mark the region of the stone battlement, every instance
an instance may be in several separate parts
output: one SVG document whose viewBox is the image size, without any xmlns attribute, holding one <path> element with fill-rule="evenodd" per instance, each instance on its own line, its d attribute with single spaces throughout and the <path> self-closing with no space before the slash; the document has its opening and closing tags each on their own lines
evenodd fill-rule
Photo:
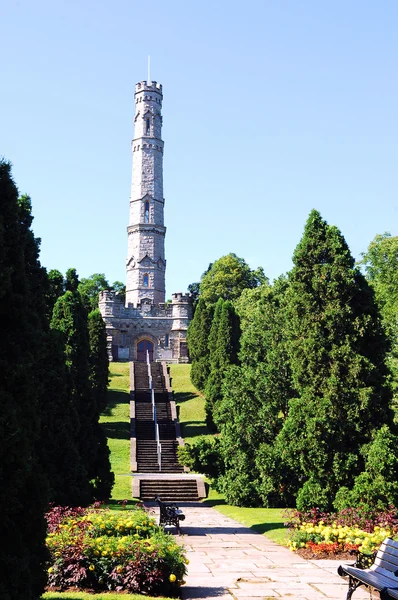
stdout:
<svg viewBox="0 0 398 600">
<path fill-rule="evenodd" d="M 189 293 L 185 293 L 185 294 L 178 292 L 180 293 L 173 293 L 172 296 L 172 304 L 179 303 L 192 303 L 192 298 L 190 294 Z"/>
<path fill-rule="evenodd" d="M 144 81 L 138 82 L 135 87 L 135 93 L 144 92 L 142 91 L 154 92 L 162 94 L 162 84 L 159 84 L 155 81 L 153 81 L 148 83 L 145 79 Z"/>
</svg>

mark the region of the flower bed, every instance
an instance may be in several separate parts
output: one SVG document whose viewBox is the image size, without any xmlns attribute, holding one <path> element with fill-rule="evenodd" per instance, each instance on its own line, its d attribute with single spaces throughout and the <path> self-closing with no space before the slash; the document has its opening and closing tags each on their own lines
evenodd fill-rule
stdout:
<svg viewBox="0 0 398 600">
<path fill-rule="evenodd" d="M 289 511 L 288 516 L 289 520 L 286 524 L 290 530 L 288 546 L 294 551 L 306 550 L 306 556 L 320 557 L 340 555 L 352 551 L 371 556 L 378 549 L 385 538 L 394 538 L 398 533 L 398 525 L 397 510 L 392 505 L 389 510 L 383 512 L 371 510 L 367 507 L 360 507 L 356 509 L 346 509 L 338 513 L 323 513 L 316 509 L 307 512 Z"/>
<path fill-rule="evenodd" d="M 172 536 L 156 525 L 154 519 L 141 509 L 125 510 L 119 513 L 97 508 L 85 509 L 67 509 L 55 507 L 47 514 L 48 530 L 47 544 L 52 558 L 48 568 L 48 589 L 65 589 L 73 587 L 83 590 L 111 590 L 135 593 L 170 596 L 178 595 L 179 587 L 183 582 L 187 561 L 183 549 L 177 544 Z"/>
</svg>

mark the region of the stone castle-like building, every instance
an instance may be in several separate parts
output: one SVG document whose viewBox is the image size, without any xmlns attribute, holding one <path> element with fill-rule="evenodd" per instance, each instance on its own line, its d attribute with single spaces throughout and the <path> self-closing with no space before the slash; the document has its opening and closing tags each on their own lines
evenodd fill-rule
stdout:
<svg viewBox="0 0 398 600">
<path fill-rule="evenodd" d="M 166 266 L 164 242 L 165 238 L 163 184 L 163 153 L 164 143 L 161 138 L 162 122 L 162 86 L 156 82 L 143 81 L 135 85 L 135 121 L 132 149 L 133 160 L 128 235 L 128 252 L 126 264 L 126 300 L 116 293 L 108 291 L 100 292 L 99 307 L 107 328 L 109 359 L 114 360 L 146 361 L 147 351 L 151 361 L 164 360 L 171 362 L 188 362 L 186 335 L 188 325 L 192 317 L 192 302 L 189 294 L 173 293 L 171 303 L 165 305 L 165 272 Z"/>
</svg>

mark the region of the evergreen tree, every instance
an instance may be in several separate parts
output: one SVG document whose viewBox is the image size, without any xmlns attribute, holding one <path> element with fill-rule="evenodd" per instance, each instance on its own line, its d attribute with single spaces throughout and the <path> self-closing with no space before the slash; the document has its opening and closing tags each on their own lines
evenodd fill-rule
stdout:
<svg viewBox="0 0 398 600">
<path fill-rule="evenodd" d="M 51 326 L 63 334 L 73 410 L 78 416 L 80 422 L 76 429 L 79 452 L 91 486 L 92 498 L 103 499 L 108 499 L 113 483 L 113 475 L 110 470 L 109 453 L 105 437 L 98 423 L 100 410 L 98 403 L 103 401 L 101 394 L 101 381 L 98 365 L 94 366 L 94 357 L 90 355 L 90 344 L 87 320 L 87 313 L 78 291 L 67 291 L 55 304 Z M 94 314 L 91 323 L 93 349 L 96 344 L 99 347 L 101 337 L 95 323 L 97 318 Z M 71 279 L 76 281 L 77 276 Z"/>
<path fill-rule="evenodd" d="M 385 357 L 388 346 L 381 326 L 373 292 L 362 275 L 356 268 L 345 241 L 338 229 L 327 224 L 315 209 L 310 215 L 305 228 L 304 235 L 294 254 L 294 264 L 287 293 L 287 328 L 288 348 L 293 381 L 298 396 L 290 402 L 289 414 L 277 439 L 277 447 L 287 466 L 297 471 L 305 482 L 298 495 L 298 507 L 303 508 L 310 506 L 329 507 L 339 487 L 345 485 L 351 486 L 354 478 L 363 468 L 362 446 L 371 441 L 373 431 L 391 420 L 390 391 L 386 385 Z"/>
<path fill-rule="evenodd" d="M 208 341 L 214 309 L 206 304 L 201 297 L 198 302 L 194 317 L 188 327 L 187 338 L 189 352 L 191 360 L 191 380 L 197 389 L 203 391 L 205 386 L 210 369 L 209 358 Z"/>
<path fill-rule="evenodd" d="M 206 404 L 205 405 L 207 426 L 213 431 L 215 428 L 215 422 L 217 422 L 217 408 L 222 399 L 222 384 L 228 367 L 232 364 L 237 364 L 238 360 L 238 355 L 240 332 L 239 320 L 231 301 L 224 301 L 221 297 L 216 305 L 209 337 L 209 349 L 210 371 L 206 384 L 205 389 Z"/>
<path fill-rule="evenodd" d="M 90 351 L 90 381 L 94 402 L 98 415 L 106 408 L 107 402 L 107 393 L 109 369 L 109 362 L 107 350 L 107 342 L 106 327 L 99 310 L 95 309 L 88 314 L 88 327 Z"/>
<path fill-rule="evenodd" d="M 87 472 L 79 452 L 79 438 L 77 434 L 80 428 L 80 421 L 76 406 L 72 403 L 71 392 L 64 350 L 64 336 L 58 331 L 53 329 L 48 332 L 43 355 L 43 361 L 39 368 L 43 383 L 43 394 L 41 404 L 41 432 L 37 450 L 39 460 L 50 486 L 49 500 L 57 505 L 84 506 L 90 503 L 92 496 Z"/>
<path fill-rule="evenodd" d="M 99 310 L 97 309 L 89 313 L 88 318 L 88 326 L 90 349 L 90 381 L 94 405 L 96 410 L 96 414 L 93 421 L 94 433 L 97 440 L 97 453 L 93 471 L 95 475 L 92 482 L 95 499 L 105 500 L 110 497 L 112 488 L 114 483 L 114 475 L 111 470 L 110 459 L 110 453 L 104 431 L 98 422 L 101 412 L 106 409 L 107 401 L 108 371 L 109 363 L 107 351 L 107 344 L 105 324 Z"/>
<path fill-rule="evenodd" d="M 67 270 L 65 278 L 64 285 L 65 291 L 68 291 L 75 292 L 78 290 L 79 282 L 78 273 L 77 275 L 76 269 L 72 268 L 71 268 Z"/>
<path fill-rule="evenodd" d="M 384 327 L 389 337 L 391 344 L 391 348 L 388 358 L 388 362 L 392 375 L 392 384 L 395 401 L 396 418 L 398 419 L 398 237 L 385 233 L 386 234 L 376 236 L 369 246 L 360 263 L 365 269 L 367 278 L 375 292 L 376 298 L 380 308 Z"/>
<path fill-rule="evenodd" d="M 51 320 L 52 314 L 53 309 L 57 299 L 65 293 L 64 282 L 64 278 L 61 272 L 55 269 L 49 271 L 48 276 L 48 283 L 46 297 L 47 309 L 47 313 L 49 321 Z"/>
<path fill-rule="evenodd" d="M 35 454 L 35 445 L 40 434 L 39 404 L 40 400 L 39 383 L 36 373 L 37 359 L 41 345 L 45 315 L 40 312 L 42 306 L 39 295 L 43 272 L 38 259 L 40 241 L 35 239 L 30 228 L 32 220 L 30 202 L 27 196 L 18 201 L 18 191 L 12 179 L 10 163 L 0 160 L 0 314 L 2 318 L 2 334 L 0 338 L 0 389 L 1 407 L 0 430 L 0 505 L 1 513 L 0 538 L 2 542 L 0 552 L 0 597 L 5 600 L 34 600 L 41 596 L 46 581 L 45 566 L 46 557 L 44 513 L 47 501 L 47 487 Z"/>
</svg>

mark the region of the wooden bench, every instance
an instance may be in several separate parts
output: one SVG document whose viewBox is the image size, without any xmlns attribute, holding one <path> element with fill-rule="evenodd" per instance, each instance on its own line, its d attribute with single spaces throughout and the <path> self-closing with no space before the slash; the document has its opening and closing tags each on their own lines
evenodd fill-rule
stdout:
<svg viewBox="0 0 398 600">
<path fill-rule="evenodd" d="M 355 590 L 362 585 L 379 591 L 381 600 L 398 599 L 398 543 L 386 537 L 376 555 L 374 563 L 370 568 L 363 569 L 359 568 L 355 565 L 340 565 L 338 568 L 338 574 L 342 577 L 349 577 L 349 586 L 346 600 L 350 600 Z"/>
<path fill-rule="evenodd" d="M 167 525 L 172 525 L 176 527 L 178 533 L 181 534 L 180 521 L 185 520 L 185 516 L 176 504 L 162 502 L 160 498 L 156 496 L 155 500 L 159 506 L 160 510 L 160 514 L 159 525 L 162 525 L 164 527 Z"/>
</svg>

